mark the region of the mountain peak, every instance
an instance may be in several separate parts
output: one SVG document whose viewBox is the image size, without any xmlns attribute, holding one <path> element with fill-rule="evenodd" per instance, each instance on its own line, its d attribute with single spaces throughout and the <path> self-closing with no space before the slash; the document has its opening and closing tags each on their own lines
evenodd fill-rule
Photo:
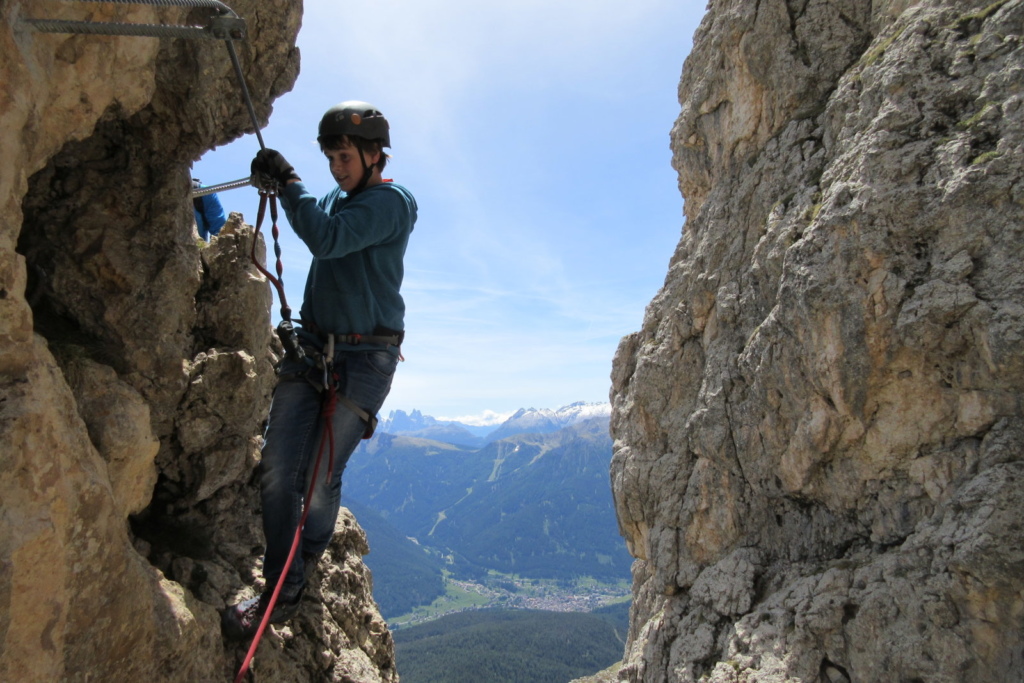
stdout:
<svg viewBox="0 0 1024 683">
<path fill-rule="evenodd" d="M 610 417 L 611 407 L 609 403 L 598 404 L 580 401 L 562 407 L 556 410 L 546 409 L 520 409 L 495 430 L 488 435 L 487 440 L 492 441 L 523 433 L 549 433 L 594 417 Z"/>
<path fill-rule="evenodd" d="M 550 433 L 595 417 L 610 418 L 611 403 L 592 403 L 577 401 L 556 409 L 531 407 L 521 408 L 496 426 L 473 425 L 457 420 L 435 418 L 415 409 L 408 413 L 401 410 L 392 410 L 387 418 L 381 420 L 380 431 L 395 434 L 411 435 L 466 446 L 481 446 L 486 443 L 519 434 L 532 433 Z"/>
</svg>

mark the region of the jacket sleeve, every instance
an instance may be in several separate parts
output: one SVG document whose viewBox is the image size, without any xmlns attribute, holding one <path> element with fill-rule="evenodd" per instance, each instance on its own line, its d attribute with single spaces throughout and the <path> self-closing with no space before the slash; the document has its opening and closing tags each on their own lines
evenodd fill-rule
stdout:
<svg viewBox="0 0 1024 683">
<path fill-rule="evenodd" d="M 330 205 L 319 202 L 300 182 L 288 184 L 282 191 L 282 205 L 293 230 L 307 246 L 314 257 L 322 259 L 339 258 L 362 249 L 391 240 L 401 232 L 403 214 L 407 214 L 408 210 L 398 193 L 383 191 L 365 192 L 331 216 L 325 208 Z"/>
<path fill-rule="evenodd" d="M 206 195 L 202 198 L 204 208 L 203 212 L 210 234 L 217 235 L 226 222 L 225 212 L 217 194 Z"/>
</svg>

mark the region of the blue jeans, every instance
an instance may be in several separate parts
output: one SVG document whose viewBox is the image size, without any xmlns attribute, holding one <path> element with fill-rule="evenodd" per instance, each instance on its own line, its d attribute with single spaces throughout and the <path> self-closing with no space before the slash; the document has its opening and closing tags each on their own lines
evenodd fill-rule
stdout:
<svg viewBox="0 0 1024 683">
<path fill-rule="evenodd" d="M 322 415 L 322 393 L 306 376 L 319 383 L 321 372 L 304 363 L 285 359 L 280 370 L 281 379 L 274 391 L 260 465 L 263 523 L 266 545 L 263 570 L 268 590 L 274 586 L 280 577 L 302 515 L 303 504 L 313 472 L 321 439 L 325 440 L 317 480 L 301 542 L 282 588 L 282 598 L 296 597 L 304 584 L 303 554 L 320 556 L 330 542 L 339 511 L 342 473 L 351 454 L 358 445 L 367 427 L 363 420 L 341 402 L 337 403 L 332 420 L 334 439 L 333 475 L 327 480 L 329 450 Z M 394 353 L 382 351 L 337 351 L 333 370 L 338 377 L 338 391 L 371 415 L 377 415 L 389 391 L 398 359 Z"/>
</svg>

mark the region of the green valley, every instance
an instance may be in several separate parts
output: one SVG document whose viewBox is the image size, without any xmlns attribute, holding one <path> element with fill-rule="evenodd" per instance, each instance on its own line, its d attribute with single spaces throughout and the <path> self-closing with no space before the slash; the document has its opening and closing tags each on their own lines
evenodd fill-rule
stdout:
<svg viewBox="0 0 1024 683">
<path fill-rule="evenodd" d="M 481 583 L 446 577 L 444 593 L 428 604 L 421 604 L 409 612 L 388 618 L 389 627 L 394 630 L 402 629 L 431 621 L 440 617 L 468 610 L 489 608 L 524 609 L 564 612 L 587 612 L 629 603 L 630 583 L 624 580 L 614 583 L 606 583 L 587 578 L 576 581 L 529 579 L 501 575 L 494 573 Z"/>
<path fill-rule="evenodd" d="M 371 550 L 364 560 L 373 573 L 375 597 L 395 637 L 402 683 L 511 683 L 520 681 L 560 683 L 601 670 L 621 659 L 628 625 L 632 561 L 618 532 L 608 476 L 612 449 L 607 416 L 588 416 L 561 426 L 554 411 L 520 411 L 492 435 L 474 435 L 419 414 L 394 416 L 386 425 L 403 433 L 383 431 L 360 447 L 346 467 L 344 499 L 366 532 Z M 516 426 L 541 430 L 520 433 Z M 475 437 L 482 445 L 468 445 Z"/>
<path fill-rule="evenodd" d="M 421 550 L 421 555 L 434 557 L 456 579 L 481 583 L 492 572 L 530 578 L 572 581 L 586 576 L 612 583 L 629 578 L 632 561 L 618 532 L 608 478 L 611 448 L 606 419 L 594 418 L 550 433 L 514 435 L 475 449 L 409 436 L 381 434 L 359 450 L 349 463 L 345 479 L 345 502 L 354 500 L 373 511 Z M 383 540 L 369 533 L 371 550 Z M 374 569 L 373 552 L 367 562 Z"/>
</svg>

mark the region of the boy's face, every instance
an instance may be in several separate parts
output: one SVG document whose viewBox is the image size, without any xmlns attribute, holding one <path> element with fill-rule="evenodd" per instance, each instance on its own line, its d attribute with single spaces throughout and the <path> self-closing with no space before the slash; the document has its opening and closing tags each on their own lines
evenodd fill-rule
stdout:
<svg viewBox="0 0 1024 683">
<path fill-rule="evenodd" d="M 341 189 L 346 192 L 350 192 L 358 185 L 364 174 L 363 161 L 360 157 L 360 151 L 346 139 L 337 149 L 324 149 L 323 151 L 329 162 L 331 173 Z M 374 165 L 379 161 L 380 151 L 363 154 L 366 164 L 373 172 L 367 186 L 379 183 L 379 174 Z"/>
</svg>

